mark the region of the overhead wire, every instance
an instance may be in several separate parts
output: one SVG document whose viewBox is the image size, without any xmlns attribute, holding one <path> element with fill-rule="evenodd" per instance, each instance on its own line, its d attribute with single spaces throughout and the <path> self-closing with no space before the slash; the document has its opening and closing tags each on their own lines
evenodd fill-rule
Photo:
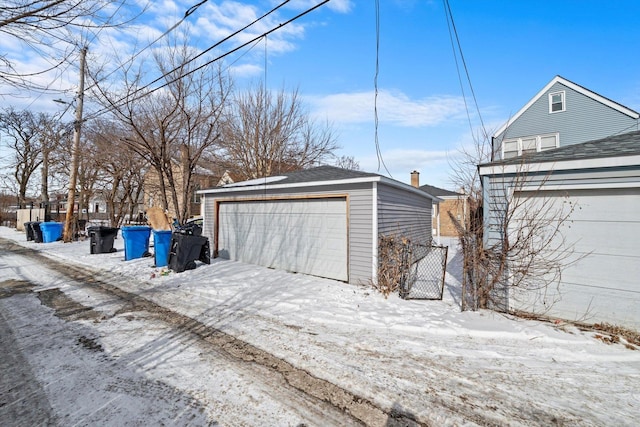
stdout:
<svg viewBox="0 0 640 427">
<path fill-rule="evenodd" d="M 465 95 L 457 57 L 457 53 L 459 53 L 465 72 L 467 80 L 474 103 L 481 124 L 484 140 L 488 140 L 488 134 L 479 107 L 473 86 L 471 80 L 468 68 L 465 60 L 460 41 L 450 5 L 448 0 L 443 0 L 452 47 L 458 76 L 461 87 L 464 103 L 472 134 L 474 133 L 473 127 Z M 453 42 L 454 35 L 456 43 Z M 458 49 L 456 54 L 456 44 Z"/>
<path fill-rule="evenodd" d="M 375 0 L 375 13 L 376 19 L 375 23 L 376 27 L 376 49 L 375 62 L 374 85 L 374 141 L 378 163 L 378 171 L 380 171 L 380 167 L 383 166 L 388 175 L 392 178 L 392 176 L 387 167 L 384 161 L 379 142 L 379 134 L 378 130 L 379 126 L 378 105 L 378 95 L 379 91 L 378 87 L 379 67 L 380 39 L 380 5 L 379 0 Z"/>
<path fill-rule="evenodd" d="M 114 74 L 120 69 L 131 63 L 140 55 L 163 38 L 169 34 L 179 26 L 191 15 L 201 6 L 209 0 L 202 0 L 197 4 L 192 6 L 184 13 L 183 17 L 172 26 L 157 37 L 136 53 L 124 63 L 117 67 L 105 76 L 101 77 L 101 81 L 105 80 Z M 96 86 L 99 82 L 93 82 L 95 83 L 86 89 L 89 90 Z"/>
<path fill-rule="evenodd" d="M 147 89 L 152 85 L 192 62 L 214 48 L 253 25 L 284 5 L 291 0 L 287 0 L 241 29 L 236 31 L 222 40 L 216 43 L 201 53 L 162 75 L 151 82 L 114 102 L 108 107 L 104 108 L 93 114 L 91 118 L 96 117 L 118 107 L 122 106 L 129 102 L 137 100 L 149 95 L 183 78 L 196 72 L 261 39 L 295 21 L 329 2 L 331 0 L 325 0 L 311 7 L 277 26 L 222 54 L 190 70 L 179 76 L 168 81 L 157 87 L 151 89 L 136 97 L 135 95 Z"/>
</svg>

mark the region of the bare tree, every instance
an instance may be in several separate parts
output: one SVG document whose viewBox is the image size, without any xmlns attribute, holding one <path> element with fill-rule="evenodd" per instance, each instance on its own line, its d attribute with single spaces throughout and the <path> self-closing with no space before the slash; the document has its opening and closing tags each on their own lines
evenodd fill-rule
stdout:
<svg viewBox="0 0 640 427">
<path fill-rule="evenodd" d="M 90 219 L 89 214 L 89 207 L 90 201 L 95 194 L 96 186 L 98 182 L 105 154 L 98 151 L 93 138 L 89 137 L 84 137 L 78 140 L 78 145 L 79 155 L 77 156 L 78 168 L 76 178 L 76 186 L 74 193 L 74 198 L 78 203 L 78 211 L 75 219 Z M 72 173 L 73 163 L 74 140 L 70 137 L 63 138 L 55 151 L 51 153 L 52 172 L 60 177 L 61 181 L 67 184 Z"/>
<path fill-rule="evenodd" d="M 41 128 L 41 124 L 45 119 L 44 114 L 35 114 L 30 111 L 16 111 L 12 107 L 3 111 L 0 115 L 0 129 L 8 142 L 7 145 L 13 153 L 13 161 L 10 163 L 13 170 L 13 177 L 18 186 L 17 190 L 17 203 L 20 208 L 25 207 L 26 197 L 30 182 L 32 176 L 42 163 L 42 148 L 43 146 Z"/>
<path fill-rule="evenodd" d="M 222 158 L 241 175 L 248 179 L 256 178 L 303 169 L 322 163 L 325 159 L 331 157 L 338 147 L 332 130 L 328 124 L 319 125 L 312 120 L 304 108 L 297 90 L 289 93 L 282 90 L 275 94 L 259 86 L 236 95 L 226 115 L 222 144 Z"/>
<path fill-rule="evenodd" d="M 507 309 L 506 298 L 521 294 L 545 293 L 549 287 L 559 285 L 562 269 L 578 261 L 572 254 L 572 243 L 564 240 L 563 229 L 569 224 L 571 213 L 577 208 L 574 202 L 566 198 L 560 206 L 541 191 L 550 176 L 536 174 L 526 157 L 496 164 L 498 178 L 491 181 L 491 188 L 483 189 L 492 193 L 489 200 L 484 200 L 478 165 L 488 163 L 492 148 L 487 141 L 478 139 L 476 146 L 461 153 L 453 167 L 452 181 L 467 193 L 470 210 L 469 221 L 465 225 L 450 213 L 451 219 L 458 229 L 463 254 L 462 309 L 494 308 L 503 310 Z"/>
<path fill-rule="evenodd" d="M 49 187 L 52 171 L 51 164 L 57 153 L 63 146 L 68 145 L 72 132 L 72 124 L 62 121 L 57 117 L 44 115 L 41 125 L 42 143 L 41 149 L 42 155 L 41 180 L 40 198 L 44 206 L 48 206 L 50 201 L 49 198 Z"/>
<path fill-rule="evenodd" d="M 358 171 L 360 170 L 360 166 L 358 160 L 357 162 L 353 156 L 342 156 L 338 158 L 337 158 L 334 164 L 336 166 L 344 169 Z"/>
<path fill-rule="evenodd" d="M 123 224 L 127 216 L 130 220 L 135 217 L 143 188 L 143 179 L 145 171 L 145 163 L 141 157 L 137 155 L 125 141 L 126 131 L 118 122 L 99 120 L 92 123 L 88 128 L 86 134 L 95 146 L 99 169 L 96 191 L 104 197 L 111 226 L 117 227 Z"/>
<path fill-rule="evenodd" d="M 186 61 L 192 54 L 186 44 L 167 46 L 163 53 L 155 56 L 154 66 L 163 76 L 163 90 L 149 89 L 144 83 L 144 65 L 132 75 L 125 75 L 125 94 L 109 93 L 101 88 L 103 97 L 116 116 L 127 128 L 131 136 L 125 139 L 133 151 L 145 160 L 155 175 L 162 208 L 172 212 L 181 223 L 190 216 L 190 201 L 194 188 L 194 172 L 206 150 L 214 150 L 220 135 L 220 118 L 231 87 L 230 81 L 221 69 L 196 69 Z"/>
<path fill-rule="evenodd" d="M 0 32 L 8 44 L 23 47 L 16 52 L 32 52 L 34 56 L 40 57 L 46 65 L 39 69 L 21 70 L 18 65 L 20 58 L 12 58 L 9 53 L 0 54 L 0 82 L 19 88 L 47 89 L 47 85 L 36 84 L 33 79 L 58 68 L 63 64 L 71 62 L 71 57 L 79 45 L 83 45 L 81 39 L 87 39 L 91 32 L 106 28 L 121 26 L 129 22 L 132 17 L 127 17 L 126 11 L 135 10 L 136 3 L 123 0 L 116 1 L 98 0 L 57 0 L 49 1 L 35 0 L 5 0 L 0 10 Z"/>
</svg>

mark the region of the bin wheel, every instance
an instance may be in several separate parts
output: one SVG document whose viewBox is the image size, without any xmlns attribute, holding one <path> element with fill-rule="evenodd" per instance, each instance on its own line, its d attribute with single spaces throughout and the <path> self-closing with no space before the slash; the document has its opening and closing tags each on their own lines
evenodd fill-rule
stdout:
<svg viewBox="0 0 640 427">
<path fill-rule="evenodd" d="M 185 270 L 192 270 L 196 268 L 196 264 L 195 261 L 189 261 L 185 266 Z"/>
</svg>

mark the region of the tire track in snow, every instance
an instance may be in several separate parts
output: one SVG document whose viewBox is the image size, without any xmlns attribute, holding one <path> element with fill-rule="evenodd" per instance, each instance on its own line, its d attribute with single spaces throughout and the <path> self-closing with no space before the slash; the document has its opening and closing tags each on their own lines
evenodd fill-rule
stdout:
<svg viewBox="0 0 640 427">
<path fill-rule="evenodd" d="M 312 400 L 316 399 L 332 406 L 353 418 L 355 422 L 370 426 L 421 426 L 429 424 L 419 422 L 412 414 L 408 414 L 394 408 L 388 411 L 378 407 L 370 401 L 327 381 L 320 378 L 248 343 L 182 314 L 175 312 L 139 295 L 124 290 L 112 284 L 123 277 L 112 274 L 67 264 L 1 238 L 0 245 L 13 252 L 37 260 L 53 270 L 85 286 L 89 286 L 91 290 L 103 292 L 125 303 L 125 307 L 119 310 L 116 314 L 128 312 L 144 312 L 152 314 L 182 332 L 194 335 L 220 352 L 226 354 L 233 360 L 254 364 L 280 376 L 287 384 L 305 395 Z"/>
</svg>

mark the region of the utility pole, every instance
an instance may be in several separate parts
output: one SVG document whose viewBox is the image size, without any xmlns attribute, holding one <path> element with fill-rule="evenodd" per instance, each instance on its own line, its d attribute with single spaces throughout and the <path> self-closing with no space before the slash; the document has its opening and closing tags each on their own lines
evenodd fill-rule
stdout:
<svg viewBox="0 0 640 427">
<path fill-rule="evenodd" d="M 74 125 L 74 132 L 72 152 L 72 157 L 69 186 L 67 200 L 67 206 L 63 237 L 63 241 L 66 243 L 73 241 L 73 236 L 74 220 L 73 222 L 74 212 L 76 187 L 79 164 L 79 156 L 80 138 L 82 121 L 84 90 L 85 63 L 87 48 L 86 46 L 82 48 L 80 58 L 80 78 Z"/>
</svg>

